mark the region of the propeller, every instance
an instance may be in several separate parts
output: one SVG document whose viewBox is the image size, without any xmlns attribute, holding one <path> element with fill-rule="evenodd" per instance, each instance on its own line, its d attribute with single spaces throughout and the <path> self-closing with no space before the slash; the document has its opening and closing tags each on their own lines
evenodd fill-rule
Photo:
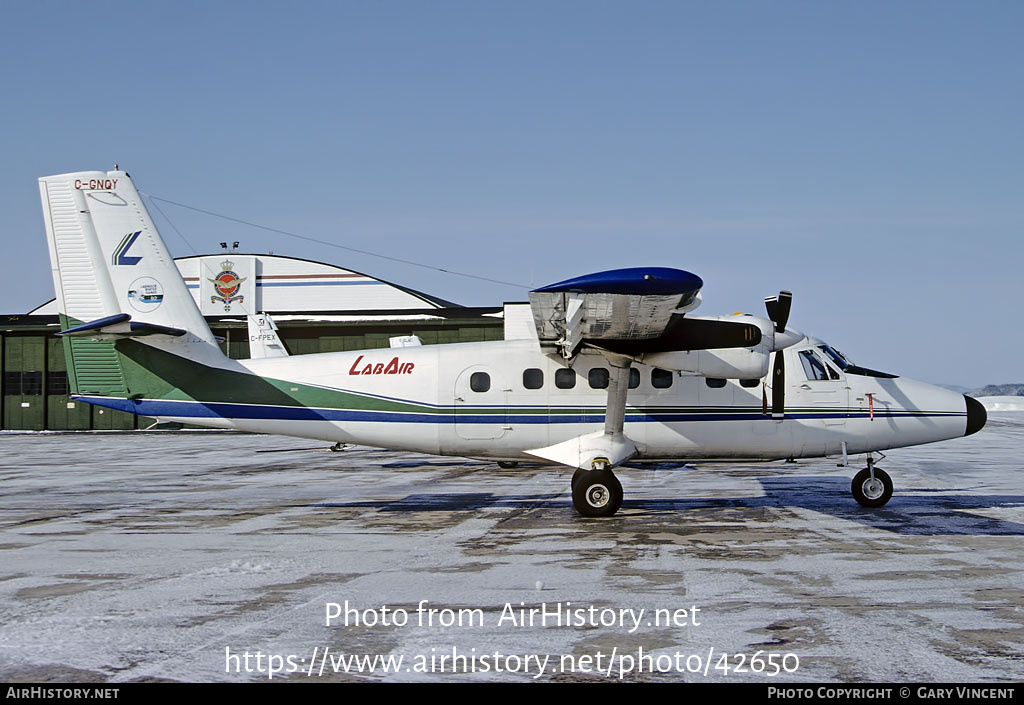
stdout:
<svg viewBox="0 0 1024 705">
<path fill-rule="evenodd" d="M 784 350 L 776 346 L 772 368 L 772 398 L 771 411 L 773 418 L 784 418 L 785 412 L 785 371 Z M 792 295 L 791 291 L 782 290 L 778 296 L 766 297 L 765 304 L 769 319 L 775 323 L 776 333 L 785 333 L 785 327 L 788 321 L 792 305 Z"/>
<path fill-rule="evenodd" d="M 785 373 L 784 350 L 779 350 L 774 353 L 774 357 L 772 369 L 772 396 L 771 413 L 773 418 L 784 418 L 785 414 Z"/>
<path fill-rule="evenodd" d="M 789 291 L 781 290 L 778 296 L 766 297 L 765 304 L 769 319 L 774 322 L 778 333 L 784 333 L 786 325 L 788 321 L 792 305 L 793 294 Z"/>
</svg>

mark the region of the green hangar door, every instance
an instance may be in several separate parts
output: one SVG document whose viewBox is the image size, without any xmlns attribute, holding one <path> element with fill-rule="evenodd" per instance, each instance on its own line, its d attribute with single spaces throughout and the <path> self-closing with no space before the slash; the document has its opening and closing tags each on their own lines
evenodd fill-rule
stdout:
<svg viewBox="0 0 1024 705">
<path fill-rule="evenodd" d="M 46 416 L 44 390 L 44 378 L 46 347 L 46 339 L 41 337 L 5 336 L 3 340 L 4 370 L 2 390 L 3 400 L 3 428 L 15 430 L 43 430 L 46 426 Z"/>
<path fill-rule="evenodd" d="M 69 396 L 69 385 L 65 354 L 65 340 L 51 336 L 48 340 L 48 361 L 46 380 L 47 408 L 47 429 L 88 430 L 92 427 L 91 423 L 92 407 L 87 404 L 71 400 Z"/>
</svg>

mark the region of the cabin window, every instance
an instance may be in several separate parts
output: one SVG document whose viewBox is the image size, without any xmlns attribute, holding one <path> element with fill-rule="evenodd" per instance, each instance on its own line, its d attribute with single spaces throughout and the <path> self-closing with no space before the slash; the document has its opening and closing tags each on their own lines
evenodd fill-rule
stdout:
<svg viewBox="0 0 1024 705">
<path fill-rule="evenodd" d="M 561 389 L 571 389 L 575 387 L 576 381 L 576 375 L 573 369 L 567 368 L 561 368 L 555 371 L 555 386 Z"/>
<path fill-rule="evenodd" d="M 640 374 L 638 369 L 630 367 L 629 380 L 628 385 L 629 389 L 635 389 L 639 387 L 640 383 Z"/>
<path fill-rule="evenodd" d="M 542 370 L 535 368 L 525 369 L 523 373 L 523 386 L 527 389 L 539 389 L 543 386 L 544 376 Z"/>
<path fill-rule="evenodd" d="M 594 389 L 606 389 L 609 385 L 609 371 L 605 368 L 594 368 L 589 371 L 588 378 L 590 387 Z"/>
<path fill-rule="evenodd" d="M 748 388 L 754 388 L 760 385 L 761 381 L 760 379 L 741 379 L 739 384 L 743 387 Z"/>
<path fill-rule="evenodd" d="M 727 380 L 722 378 L 705 378 L 706 385 L 711 388 L 723 388 L 726 386 Z"/>
<path fill-rule="evenodd" d="M 656 368 L 651 371 L 651 383 L 654 388 L 659 389 L 671 388 L 673 381 L 673 373 L 669 371 Z"/>
<path fill-rule="evenodd" d="M 470 387 L 472 391 L 480 393 L 487 392 L 490 388 L 490 376 L 484 372 L 476 372 L 471 375 L 470 382 Z"/>
<path fill-rule="evenodd" d="M 829 376 L 827 372 L 824 363 L 810 350 L 804 350 L 799 352 L 800 360 L 808 380 L 828 380 Z"/>
</svg>

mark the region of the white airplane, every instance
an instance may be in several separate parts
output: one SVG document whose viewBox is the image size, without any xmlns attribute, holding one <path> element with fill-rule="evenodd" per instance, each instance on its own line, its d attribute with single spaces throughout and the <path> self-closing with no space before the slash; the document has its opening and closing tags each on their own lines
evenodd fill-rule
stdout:
<svg viewBox="0 0 1024 705">
<path fill-rule="evenodd" d="M 396 344 L 395 348 L 234 360 L 222 354 L 127 173 L 118 171 L 68 173 L 40 179 L 41 196 L 73 395 L 76 400 L 171 421 L 445 455 L 492 459 L 505 467 L 536 458 L 575 468 L 571 485 L 574 507 L 584 516 L 612 516 L 622 504 L 622 488 L 612 469 L 629 461 L 763 460 L 867 454 L 867 466 L 852 479 L 852 495 L 862 506 L 881 507 L 893 495 L 892 479 L 873 463 L 873 452 L 969 435 L 984 427 L 987 412 L 975 399 L 928 384 L 859 367 L 829 345 L 787 327 L 792 298 L 788 291 L 767 300 L 768 317 L 690 315 L 700 302 L 701 278 L 685 271 L 663 268 L 622 269 L 579 277 L 529 292 L 532 328 L 522 339 L 439 345 Z"/>
</svg>

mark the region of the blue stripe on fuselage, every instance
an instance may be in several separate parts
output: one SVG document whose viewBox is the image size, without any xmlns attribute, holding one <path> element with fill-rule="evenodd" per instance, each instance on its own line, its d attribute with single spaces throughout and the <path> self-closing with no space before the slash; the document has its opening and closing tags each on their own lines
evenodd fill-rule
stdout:
<svg viewBox="0 0 1024 705">
<path fill-rule="evenodd" d="M 255 405 L 223 402 L 129 399 L 75 395 L 74 399 L 95 405 L 150 417 L 253 419 L 280 420 L 313 420 L 339 422 L 367 422 L 491 424 L 507 423 L 532 424 L 604 423 L 604 410 L 582 411 L 578 414 L 519 413 L 513 408 L 507 414 L 430 413 L 336 409 L 295 406 Z M 626 413 L 626 423 L 653 422 L 665 423 L 703 421 L 763 420 L 772 418 L 759 410 L 715 411 L 697 410 L 682 412 L 675 408 L 665 412 L 656 411 Z M 786 419 L 869 418 L 869 412 L 838 410 L 787 412 Z M 875 418 L 965 416 L 966 412 L 924 412 L 902 411 L 874 412 Z"/>
</svg>

